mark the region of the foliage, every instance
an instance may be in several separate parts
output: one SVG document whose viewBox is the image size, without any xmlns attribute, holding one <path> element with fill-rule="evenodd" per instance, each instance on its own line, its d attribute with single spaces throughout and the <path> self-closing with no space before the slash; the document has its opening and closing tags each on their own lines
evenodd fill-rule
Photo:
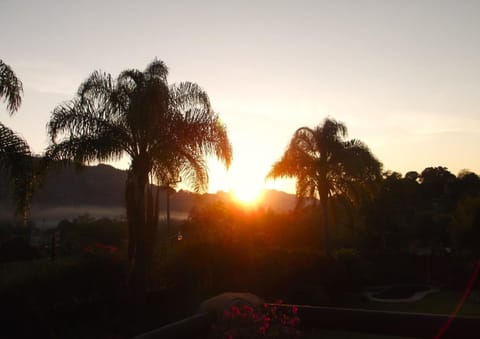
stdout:
<svg viewBox="0 0 480 339">
<path fill-rule="evenodd" d="M 38 249 L 31 246 L 26 242 L 25 237 L 13 237 L 9 239 L 0 243 L 0 263 L 7 262 L 36 259 L 40 257 L 40 254 Z"/>
<path fill-rule="evenodd" d="M 354 289 L 358 290 L 364 286 L 371 278 L 371 265 L 366 258 L 364 258 L 358 250 L 353 248 L 340 248 L 334 251 L 333 256 L 337 262 L 344 267 L 346 274 L 346 289 Z"/>
<path fill-rule="evenodd" d="M 182 226 L 183 240 L 174 242 L 159 252 L 155 259 L 153 281 L 160 281 L 169 286 L 176 286 L 183 290 L 206 290 L 213 294 L 227 290 L 247 290 L 265 297 L 275 298 L 279 296 L 296 300 L 306 300 L 304 292 L 310 286 L 329 286 L 325 290 L 329 293 L 342 293 L 356 283 L 359 287 L 366 279 L 363 274 L 357 275 L 358 271 L 363 269 L 363 261 L 357 257 L 347 260 L 327 260 L 318 249 L 315 239 L 318 229 L 315 225 L 317 218 L 315 213 L 309 216 L 309 211 L 285 213 L 275 213 L 269 210 L 245 211 L 232 203 L 222 202 L 213 202 L 191 212 L 190 219 Z"/>
<path fill-rule="evenodd" d="M 272 178 L 285 177 L 296 177 L 296 193 L 300 199 L 309 198 L 318 198 L 321 204 L 323 237 L 323 247 L 326 254 L 330 255 L 329 227 L 330 223 L 329 208 L 329 201 L 333 196 L 347 204 L 353 205 L 373 194 L 373 184 L 380 179 L 381 164 L 371 153 L 367 146 L 359 140 L 344 140 L 347 134 L 347 129 L 345 125 L 332 119 L 325 119 L 323 123 L 313 129 L 306 127 L 299 128 L 294 134 L 287 149 L 280 160 L 275 163 L 268 175 Z"/>
<path fill-rule="evenodd" d="M 476 174 L 468 171 L 463 171 L 456 177 L 443 167 L 428 167 L 422 171 L 420 175 L 415 172 L 409 172 L 403 177 L 397 173 L 388 172 L 384 174 L 380 189 L 367 216 L 369 222 L 368 229 L 370 237 L 365 240 L 364 246 L 372 251 L 414 252 L 418 249 L 430 248 L 436 253 L 444 251 L 448 248 L 454 251 L 463 251 L 468 250 L 472 255 L 474 246 L 465 244 L 462 239 L 468 239 L 467 242 L 476 239 L 470 232 L 473 219 L 476 209 L 470 202 L 475 200 L 480 194 L 480 180 Z"/>
<path fill-rule="evenodd" d="M 25 140 L 24 140 L 7 127 L 0 122 L 0 171 L 7 174 L 11 179 L 13 190 L 13 198 L 16 205 L 16 213 L 22 217 L 24 222 L 26 222 L 27 215 L 31 198 L 33 186 L 33 166 L 32 159 L 29 147 Z"/>
<path fill-rule="evenodd" d="M 457 207 L 455 208 L 450 226 L 450 231 L 456 248 L 470 251 L 478 255 L 480 246 L 480 196 L 474 197 L 467 197 L 458 202 Z"/>
<path fill-rule="evenodd" d="M 5 172 L 12 182 L 14 200 L 16 207 L 16 214 L 21 216 L 24 226 L 27 221 L 29 205 L 31 199 L 33 184 L 33 164 L 29 146 L 24 139 L 19 136 L 6 126 L 0 122 L 0 172 Z M 17 111 L 21 104 L 21 95 L 23 91 L 22 83 L 16 76 L 12 69 L 0 59 L 0 98 L 4 98 L 7 103 L 7 109 L 10 115 Z"/>
<path fill-rule="evenodd" d="M 122 251 L 126 250 L 127 232 L 127 226 L 125 222 L 109 219 L 95 219 L 87 215 L 82 215 L 70 221 L 66 220 L 62 220 L 54 231 L 59 233 L 61 242 L 66 249 L 73 253 L 82 253 L 86 247 L 98 247 L 94 244 L 102 244 L 114 246 Z"/>
<path fill-rule="evenodd" d="M 247 304 L 231 306 L 230 310 L 225 310 L 223 314 L 212 327 L 209 338 L 226 338 L 230 339 L 239 338 L 295 338 L 300 337 L 300 332 L 296 328 L 299 324 L 300 320 L 298 316 L 298 308 L 294 306 L 287 310 L 281 309 L 274 305 L 263 304 L 263 309 L 257 309 Z M 281 299 L 277 303 L 282 304 Z"/>
<path fill-rule="evenodd" d="M 7 109 L 10 114 L 12 114 L 17 111 L 21 104 L 21 97 L 23 90 L 22 82 L 17 78 L 11 67 L 6 64 L 0 59 L 0 98 L 4 98 L 7 103 Z"/>
</svg>

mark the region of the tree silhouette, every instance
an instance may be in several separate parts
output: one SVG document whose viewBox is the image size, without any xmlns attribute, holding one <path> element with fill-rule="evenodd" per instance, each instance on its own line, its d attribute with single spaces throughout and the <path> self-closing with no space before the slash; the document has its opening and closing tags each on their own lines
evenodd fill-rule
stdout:
<svg viewBox="0 0 480 339">
<path fill-rule="evenodd" d="M 13 184 L 13 194 L 16 207 L 16 214 L 21 215 L 23 224 L 26 224 L 29 204 L 32 192 L 32 182 L 33 178 L 32 169 L 32 161 L 30 149 L 27 143 L 4 124 L 0 123 L 0 169 L 7 172 Z M 22 83 L 16 76 L 12 69 L 0 59 L 0 96 L 7 104 L 7 111 L 12 116 L 19 108 L 21 104 L 21 95 L 23 91 Z"/>
<path fill-rule="evenodd" d="M 368 191 L 370 184 L 381 178 L 381 164 L 372 154 L 366 145 L 358 140 L 343 140 L 347 135 L 347 129 L 345 125 L 327 117 L 323 123 L 314 128 L 302 127 L 296 130 L 287 149 L 280 160 L 273 165 L 268 177 L 274 178 L 283 177 L 296 177 L 296 193 L 299 198 L 319 198 L 322 213 L 323 243 L 325 254 L 330 255 L 328 200 L 335 196 L 342 196 L 351 201 L 355 201 L 361 193 Z"/>
<path fill-rule="evenodd" d="M 67 159 L 81 163 L 114 160 L 126 155 L 131 159 L 125 189 L 126 211 L 129 229 L 129 239 L 128 254 L 130 266 L 130 285 L 135 295 L 141 297 L 146 290 L 148 268 L 151 260 L 158 221 L 159 185 L 175 182 L 180 176 L 184 183 L 190 184 L 197 191 L 205 189 L 209 183 L 205 157 L 212 154 L 229 166 L 232 152 L 226 129 L 212 109 L 207 93 L 194 83 L 184 82 L 174 85 L 167 84 L 168 69 L 163 62 L 156 59 L 143 72 L 135 69 L 124 70 L 115 81 L 111 75 L 98 71 L 93 72 L 80 86 L 76 98 L 57 107 L 53 112 L 48 128 L 52 143 L 47 150 L 48 157 L 54 159 Z M 155 189 L 152 183 L 159 184 Z"/>
</svg>

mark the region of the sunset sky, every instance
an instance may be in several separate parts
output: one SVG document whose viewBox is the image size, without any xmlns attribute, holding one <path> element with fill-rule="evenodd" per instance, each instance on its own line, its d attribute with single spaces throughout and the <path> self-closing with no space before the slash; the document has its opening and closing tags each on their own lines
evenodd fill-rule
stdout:
<svg viewBox="0 0 480 339">
<path fill-rule="evenodd" d="M 344 122 L 349 130 L 349 137 L 361 139 L 383 163 L 385 169 L 405 172 L 411 170 L 420 171 L 429 166 L 445 166 L 456 175 L 464 167 L 480 174 L 480 1 L 317 1 L 111 1 L 43 1 L 1 0 L 0 5 L 0 59 L 11 66 L 24 84 L 23 104 L 17 114 L 9 118 L 4 102 L 0 106 L 0 121 L 25 137 L 35 153 L 40 154 L 48 144 L 46 125 L 53 107 L 72 98 L 79 84 L 94 70 L 99 69 L 115 75 L 127 68 L 143 69 L 156 57 L 166 62 L 170 70 L 169 82 L 192 81 L 202 86 L 210 96 L 213 106 L 227 126 L 234 150 L 234 161 L 228 174 L 212 161 L 210 191 L 225 190 L 252 191 L 267 187 L 293 192 L 294 187 L 290 181 L 265 182 L 265 177 L 271 166 L 283 153 L 294 131 L 301 126 L 315 126 L 328 116 Z M 114 166 L 126 168 L 126 161 Z"/>
</svg>

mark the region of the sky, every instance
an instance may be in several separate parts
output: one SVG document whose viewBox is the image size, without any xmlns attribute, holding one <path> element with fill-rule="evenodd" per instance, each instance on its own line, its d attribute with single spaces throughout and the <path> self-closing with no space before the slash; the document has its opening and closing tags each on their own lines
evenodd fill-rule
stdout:
<svg viewBox="0 0 480 339">
<path fill-rule="evenodd" d="M 445 166 L 454 174 L 465 168 L 480 174 L 480 19 L 480 1 L 401 1 L 369 1 L 365 0 L 339 1 L 226 1 L 45 1 L 1 0 L 0 5 L 0 58 L 14 69 L 25 87 L 22 107 L 13 117 L 9 117 L 4 103 L 0 104 L 0 121 L 24 137 L 35 153 L 41 154 L 48 144 L 46 125 L 53 109 L 64 101 L 72 99 L 79 84 L 98 68 L 117 77 L 122 70 L 132 68 L 143 69 L 156 57 L 164 61 L 170 69 L 169 82 L 190 81 L 198 83 L 209 94 L 213 107 L 227 127 L 234 151 L 234 162 L 227 173 L 216 161 L 210 161 L 210 192 L 235 190 L 247 194 L 262 188 L 274 188 L 294 193 L 293 181 L 265 181 L 265 177 L 274 162 L 280 158 L 295 130 L 303 126 L 315 127 L 328 117 L 344 122 L 349 129 L 349 138 L 362 139 L 386 169 L 403 173 L 412 170 L 420 172 L 428 166 Z M 123 168 L 129 167 L 125 160 L 113 165 Z"/>
</svg>

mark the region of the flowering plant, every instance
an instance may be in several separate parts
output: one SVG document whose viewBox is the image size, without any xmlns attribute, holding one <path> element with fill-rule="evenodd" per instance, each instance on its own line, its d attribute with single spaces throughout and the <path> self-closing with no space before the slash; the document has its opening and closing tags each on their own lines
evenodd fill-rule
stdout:
<svg viewBox="0 0 480 339">
<path fill-rule="evenodd" d="M 294 306 L 290 307 L 281 307 L 265 304 L 258 309 L 246 304 L 238 306 L 231 306 L 230 309 L 226 310 L 217 322 L 213 325 L 210 337 L 213 338 L 239 339 L 244 338 L 298 338 L 301 332 L 296 328 L 299 324 L 300 320 L 298 316 L 298 308 Z M 282 304 L 281 300 L 276 303 Z"/>
</svg>

